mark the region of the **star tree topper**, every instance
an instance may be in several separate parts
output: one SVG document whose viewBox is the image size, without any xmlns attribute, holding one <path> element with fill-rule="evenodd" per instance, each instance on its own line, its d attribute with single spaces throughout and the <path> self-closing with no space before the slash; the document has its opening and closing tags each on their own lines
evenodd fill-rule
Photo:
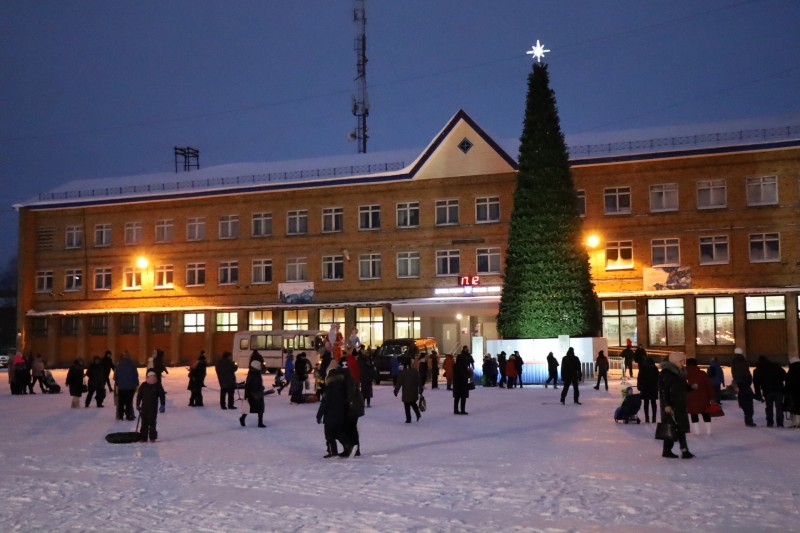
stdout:
<svg viewBox="0 0 800 533">
<path fill-rule="evenodd" d="M 540 63 L 542 58 L 544 57 L 544 54 L 550 52 L 550 49 L 545 49 L 543 44 L 542 45 L 537 38 L 536 45 L 532 47 L 533 48 L 525 53 L 530 55 Z"/>
</svg>

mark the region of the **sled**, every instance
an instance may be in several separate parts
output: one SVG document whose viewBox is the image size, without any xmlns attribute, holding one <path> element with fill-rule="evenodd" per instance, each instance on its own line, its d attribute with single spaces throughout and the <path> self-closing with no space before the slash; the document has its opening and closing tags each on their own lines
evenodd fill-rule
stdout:
<svg viewBox="0 0 800 533">
<path fill-rule="evenodd" d="M 105 436 L 105 440 L 109 443 L 114 444 L 119 444 L 134 443 L 139 441 L 141 437 L 139 430 L 138 432 L 141 416 L 138 417 L 136 425 L 136 431 L 132 432 L 120 432 L 110 433 Z"/>
</svg>

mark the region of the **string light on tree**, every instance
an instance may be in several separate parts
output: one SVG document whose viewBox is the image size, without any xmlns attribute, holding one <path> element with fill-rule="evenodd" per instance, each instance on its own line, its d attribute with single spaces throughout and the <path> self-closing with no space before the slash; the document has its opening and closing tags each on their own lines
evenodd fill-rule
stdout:
<svg viewBox="0 0 800 533">
<path fill-rule="evenodd" d="M 549 49 L 545 49 L 543 44 L 537 39 L 535 46 L 533 46 L 531 50 L 527 51 L 526 54 L 530 55 L 540 63 L 545 53 L 551 52 Z"/>
</svg>

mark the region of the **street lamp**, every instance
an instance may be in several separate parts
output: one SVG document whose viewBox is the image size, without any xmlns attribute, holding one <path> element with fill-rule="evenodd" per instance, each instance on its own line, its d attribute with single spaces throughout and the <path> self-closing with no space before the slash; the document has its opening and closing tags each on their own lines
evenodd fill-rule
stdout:
<svg viewBox="0 0 800 533">
<path fill-rule="evenodd" d="M 592 249 L 597 248 L 600 243 L 600 237 L 596 234 L 590 234 L 586 240 L 586 246 Z"/>
<path fill-rule="evenodd" d="M 147 268 L 149 264 L 149 262 L 147 258 L 143 256 L 141 256 L 136 259 L 136 264 L 137 268 L 143 270 Z"/>
</svg>

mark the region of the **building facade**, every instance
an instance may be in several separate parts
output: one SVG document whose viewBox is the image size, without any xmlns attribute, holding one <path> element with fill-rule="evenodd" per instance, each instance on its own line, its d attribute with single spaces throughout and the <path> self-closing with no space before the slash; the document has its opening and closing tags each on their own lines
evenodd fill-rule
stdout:
<svg viewBox="0 0 800 533">
<path fill-rule="evenodd" d="M 382 155 L 347 165 L 338 160 L 256 166 L 230 165 L 191 172 L 69 184 L 16 207 L 20 217 L 18 346 L 26 352 L 41 353 L 50 364 L 65 364 L 75 358 L 126 350 L 142 363 L 154 348 L 163 348 L 172 363 L 187 361 L 203 350 L 214 357 L 231 348 L 235 331 L 249 329 L 328 329 L 332 323 L 342 323 L 345 334 L 356 327 L 363 344 L 380 345 L 386 337 L 433 336 L 445 352 L 497 338 L 495 319 L 502 286 L 502 271 L 516 178 L 516 161 L 461 110 L 421 153 Z M 614 347 L 629 338 L 651 348 L 680 350 L 699 357 L 730 354 L 734 344 L 775 357 L 797 354 L 800 245 L 797 223 L 800 165 L 800 141 L 788 141 L 571 159 L 586 235 L 595 237 L 590 254 L 593 279 L 603 312 L 603 334 Z"/>
</svg>

